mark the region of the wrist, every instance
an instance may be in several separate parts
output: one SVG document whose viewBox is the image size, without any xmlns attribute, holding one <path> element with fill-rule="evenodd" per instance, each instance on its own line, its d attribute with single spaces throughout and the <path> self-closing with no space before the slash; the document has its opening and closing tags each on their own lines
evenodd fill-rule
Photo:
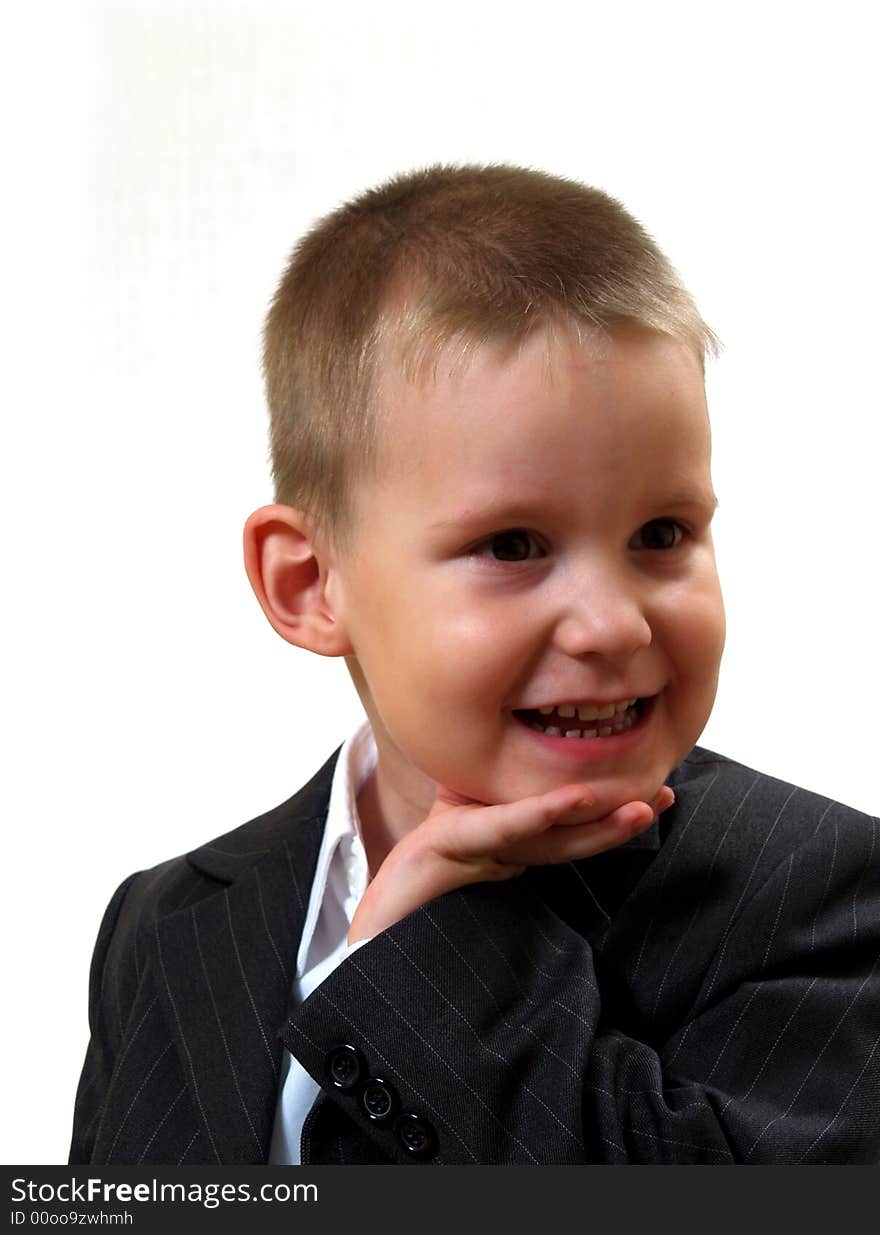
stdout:
<svg viewBox="0 0 880 1235">
<path fill-rule="evenodd" d="M 416 876 L 418 864 L 414 867 L 408 860 L 410 850 L 403 842 L 399 842 L 386 857 L 370 882 L 354 913 L 348 932 L 347 940 L 348 946 L 374 936 L 419 907 L 425 898 L 420 893 Z"/>
</svg>

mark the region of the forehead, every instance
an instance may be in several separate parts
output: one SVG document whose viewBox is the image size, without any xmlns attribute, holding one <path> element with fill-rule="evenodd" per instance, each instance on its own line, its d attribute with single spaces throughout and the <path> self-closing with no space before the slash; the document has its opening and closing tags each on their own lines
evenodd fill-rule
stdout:
<svg viewBox="0 0 880 1235">
<path fill-rule="evenodd" d="M 387 480 L 415 479 L 427 485 L 454 463 L 458 478 L 476 470 L 484 473 L 489 482 L 545 480 L 561 463 L 600 464 L 607 473 L 635 454 L 643 465 L 649 457 L 678 471 L 709 465 L 710 433 L 700 359 L 687 344 L 629 322 L 600 333 L 559 324 L 534 330 L 523 341 L 497 340 L 481 344 L 459 339 L 438 349 L 415 375 L 407 374 L 392 351 L 382 359 L 377 390 L 383 474 Z"/>
</svg>

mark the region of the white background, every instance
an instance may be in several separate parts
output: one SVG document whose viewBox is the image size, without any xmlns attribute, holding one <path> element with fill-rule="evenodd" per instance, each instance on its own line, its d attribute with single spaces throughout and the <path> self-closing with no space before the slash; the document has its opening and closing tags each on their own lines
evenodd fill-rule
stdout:
<svg viewBox="0 0 880 1235">
<path fill-rule="evenodd" d="M 61 4 L 33 0 L 5 29 L 3 114 L 7 117 L 2 391 L 4 847 L 4 1163 L 61 1163 L 67 1155 L 73 1097 L 86 1043 L 87 968 L 102 909 L 122 877 L 203 842 L 284 800 L 316 770 L 361 716 L 344 665 L 287 646 L 265 622 L 241 566 L 241 529 L 248 512 L 271 499 L 258 350 L 262 317 L 287 254 L 302 230 L 341 200 L 395 172 L 439 160 L 515 161 L 579 178 L 612 192 L 645 224 L 679 269 L 727 349 L 708 374 L 717 492 L 716 545 L 729 622 L 719 699 L 700 744 L 872 813 L 878 811 L 874 709 L 877 692 L 877 266 L 876 101 L 869 6 L 857 2 L 705 4 L 447 2 L 442 6 L 342 2 Z"/>
</svg>

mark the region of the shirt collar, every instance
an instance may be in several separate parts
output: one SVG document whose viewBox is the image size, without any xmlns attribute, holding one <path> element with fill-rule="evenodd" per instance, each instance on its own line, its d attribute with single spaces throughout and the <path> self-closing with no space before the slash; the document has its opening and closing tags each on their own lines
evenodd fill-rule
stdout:
<svg viewBox="0 0 880 1235">
<path fill-rule="evenodd" d="M 297 961 L 297 972 L 302 973 L 324 898 L 332 861 L 340 845 L 350 884 L 361 876 L 366 883 L 366 859 L 357 808 L 357 796 L 376 766 L 377 749 L 369 720 L 364 720 L 342 745 L 334 770 L 323 837 L 318 856 L 307 912 L 302 932 Z"/>
<path fill-rule="evenodd" d="M 302 974 L 325 894 L 332 861 L 340 845 L 350 886 L 360 878 L 366 883 L 366 858 L 357 807 L 357 796 L 377 764 L 377 748 L 369 720 L 365 719 L 343 744 L 334 770 L 322 843 L 320 848 L 297 960 L 297 972 Z M 660 830 L 657 821 L 651 827 L 617 848 L 617 852 L 637 849 L 658 850 L 661 844 Z"/>
</svg>

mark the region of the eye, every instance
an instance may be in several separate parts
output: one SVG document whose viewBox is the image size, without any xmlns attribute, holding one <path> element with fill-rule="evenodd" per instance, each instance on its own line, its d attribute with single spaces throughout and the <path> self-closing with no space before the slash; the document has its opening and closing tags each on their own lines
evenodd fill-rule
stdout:
<svg viewBox="0 0 880 1235">
<path fill-rule="evenodd" d="M 470 554 L 477 557 L 484 557 L 483 550 L 490 546 L 494 548 L 498 555 L 493 559 L 497 562 L 511 562 L 515 563 L 527 560 L 531 556 L 537 556 L 529 553 L 530 542 L 540 548 L 532 533 L 524 529 L 517 528 L 505 530 L 486 538 L 471 549 Z"/>
<path fill-rule="evenodd" d="M 675 519 L 667 518 L 660 518 L 648 522 L 637 532 L 636 537 L 647 529 L 660 530 L 659 538 L 653 535 L 648 535 L 648 542 L 655 541 L 655 543 L 650 543 L 634 546 L 639 548 L 667 550 L 677 548 L 685 538 L 690 535 L 689 529 Z M 682 533 L 677 541 L 675 536 L 676 532 Z"/>
</svg>

